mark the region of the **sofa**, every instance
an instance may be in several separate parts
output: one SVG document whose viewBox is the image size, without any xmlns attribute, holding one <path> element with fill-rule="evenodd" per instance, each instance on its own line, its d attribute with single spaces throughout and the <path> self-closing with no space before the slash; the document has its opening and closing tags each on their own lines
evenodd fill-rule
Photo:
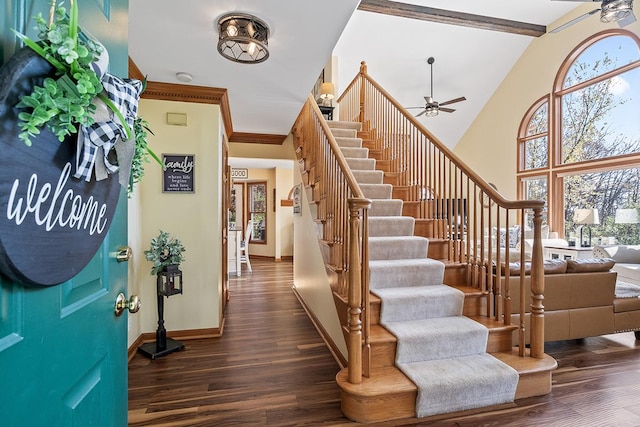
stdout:
<svg viewBox="0 0 640 427">
<path fill-rule="evenodd" d="M 615 264 L 613 268 L 618 274 L 618 281 L 623 282 L 640 285 L 640 245 L 623 245 L 601 246 L 596 245 L 593 249 L 593 256 L 599 258 L 609 258 L 614 260 Z"/>
<path fill-rule="evenodd" d="M 578 260 L 561 260 L 557 259 L 544 261 L 544 274 L 545 286 L 543 303 L 545 315 L 545 342 L 561 340 L 576 339 L 628 331 L 635 331 L 636 339 L 640 339 L 640 286 L 626 283 L 618 283 L 618 273 L 612 269 L 615 264 L 615 260 L 608 258 L 593 258 Z M 510 263 L 508 283 L 512 302 L 511 313 L 511 323 L 519 325 L 519 308 L 517 303 L 520 297 L 520 263 Z M 525 326 L 529 330 L 529 315 L 532 298 L 530 288 L 530 263 L 525 263 L 526 314 Z M 502 295 L 506 290 L 506 267 L 503 263 L 502 268 L 503 273 L 500 280 Z M 517 344 L 518 334 L 516 329 L 513 338 Z"/>
</svg>

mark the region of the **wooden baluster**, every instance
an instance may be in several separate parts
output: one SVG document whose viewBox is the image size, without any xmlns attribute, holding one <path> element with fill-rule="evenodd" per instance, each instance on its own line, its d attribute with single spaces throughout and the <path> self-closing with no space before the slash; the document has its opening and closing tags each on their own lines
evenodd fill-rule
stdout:
<svg viewBox="0 0 640 427">
<path fill-rule="evenodd" d="M 531 308 L 530 355 L 534 358 L 543 358 L 544 354 L 544 307 L 543 303 L 544 297 L 544 271 L 542 255 L 541 229 L 542 225 L 542 208 L 534 208 L 533 220 L 534 232 L 531 272 L 531 285 L 532 301 Z"/>
<path fill-rule="evenodd" d="M 361 79 L 360 92 L 360 97 L 359 114 L 358 119 L 361 124 L 364 124 L 365 120 L 365 97 L 366 79 L 367 67 L 365 61 L 361 61 L 360 72 Z"/>
</svg>

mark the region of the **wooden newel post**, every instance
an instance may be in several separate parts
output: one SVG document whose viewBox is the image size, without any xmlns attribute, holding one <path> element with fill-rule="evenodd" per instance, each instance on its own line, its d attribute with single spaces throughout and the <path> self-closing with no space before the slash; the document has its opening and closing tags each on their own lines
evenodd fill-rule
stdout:
<svg viewBox="0 0 640 427">
<path fill-rule="evenodd" d="M 362 61 L 360 68 L 360 78 L 361 82 L 360 87 L 360 98 L 359 113 L 359 117 L 358 121 L 364 125 L 365 115 L 365 85 L 366 81 L 365 77 L 367 73 L 367 67 L 365 61 Z"/>
<path fill-rule="evenodd" d="M 349 203 L 349 268 L 348 279 L 349 283 L 348 294 L 348 343 L 348 378 L 350 383 L 359 384 L 362 380 L 362 298 L 361 275 L 361 267 L 359 237 L 360 224 L 359 213 L 359 209 L 356 203 L 350 198 Z"/>
<path fill-rule="evenodd" d="M 534 235 L 531 272 L 531 291 L 532 295 L 531 314 L 531 323 L 530 356 L 536 358 L 542 358 L 544 355 L 544 307 L 543 303 L 544 297 L 544 274 L 542 246 L 541 238 L 542 216 L 542 208 L 535 208 L 533 220 L 534 230 Z"/>
</svg>

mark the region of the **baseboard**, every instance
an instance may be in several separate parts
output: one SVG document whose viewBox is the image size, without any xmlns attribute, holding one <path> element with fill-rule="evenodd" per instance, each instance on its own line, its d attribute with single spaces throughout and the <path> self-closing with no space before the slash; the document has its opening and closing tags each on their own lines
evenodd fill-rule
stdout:
<svg viewBox="0 0 640 427">
<path fill-rule="evenodd" d="M 177 340 L 204 339 L 209 338 L 216 338 L 222 336 L 224 328 L 225 320 L 223 318 L 221 327 L 217 328 L 209 328 L 185 330 L 167 331 L 167 337 Z M 156 337 L 156 332 L 148 332 L 140 335 L 128 349 L 128 361 L 130 361 L 136 353 L 139 346 L 145 343 L 155 341 Z"/>
<path fill-rule="evenodd" d="M 292 255 L 286 256 L 282 256 L 279 258 L 273 257 L 275 256 L 258 255 L 250 254 L 250 260 L 252 259 L 271 260 L 275 262 L 288 261 L 293 261 L 293 257 Z"/>
<path fill-rule="evenodd" d="M 318 332 L 341 369 L 347 366 L 347 361 L 342 354 L 331 337 L 324 328 L 311 309 L 307 305 L 294 285 L 292 289 L 296 297 L 312 322 Z"/>
</svg>

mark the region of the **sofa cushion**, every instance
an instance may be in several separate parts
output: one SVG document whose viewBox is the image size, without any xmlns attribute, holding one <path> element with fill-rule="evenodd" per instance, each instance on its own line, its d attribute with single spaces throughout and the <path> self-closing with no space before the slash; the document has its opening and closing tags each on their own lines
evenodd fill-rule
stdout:
<svg viewBox="0 0 640 427">
<path fill-rule="evenodd" d="M 594 256 L 613 259 L 617 263 L 623 263 L 640 264 L 640 245 L 616 245 L 614 246 L 595 246 L 593 249 Z"/>
<path fill-rule="evenodd" d="M 615 260 L 608 258 L 592 258 L 588 259 L 579 259 L 575 260 L 571 259 L 567 260 L 567 273 L 597 272 L 605 272 L 610 270 L 615 264 Z"/>
<path fill-rule="evenodd" d="M 567 270 L 567 261 L 558 259 L 552 259 L 548 260 L 543 260 L 543 266 L 544 274 L 564 274 Z M 519 276 L 521 268 L 519 261 L 514 263 L 509 263 L 509 276 Z M 531 262 L 525 262 L 525 275 L 531 275 Z M 505 275 L 505 267 L 503 263 L 502 268 L 502 274 Z"/>
</svg>

